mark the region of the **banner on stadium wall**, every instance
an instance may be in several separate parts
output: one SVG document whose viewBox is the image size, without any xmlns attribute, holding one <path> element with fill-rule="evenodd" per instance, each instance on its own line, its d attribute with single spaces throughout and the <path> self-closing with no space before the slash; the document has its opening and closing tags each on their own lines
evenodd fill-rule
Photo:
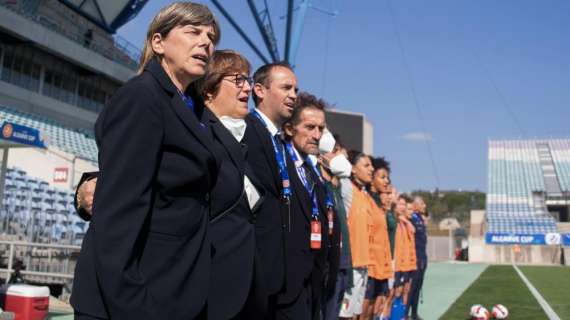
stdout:
<svg viewBox="0 0 570 320">
<path fill-rule="evenodd" d="M 503 244 L 508 245 L 508 244 L 531 245 L 560 245 L 562 240 L 562 235 L 558 233 L 536 234 L 516 234 L 494 233 L 486 233 L 485 239 L 487 244 Z"/>
<path fill-rule="evenodd" d="M 53 182 L 56 183 L 67 183 L 68 181 L 69 169 L 66 167 L 62 167 L 58 168 L 55 168 L 54 171 L 54 175 Z"/>
<path fill-rule="evenodd" d="M 562 234 L 562 242 L 564 246 L 570 246 L 570 234 Z"/>
<path fill-rule="evenodd" d="M 4 122 L 2 126 L 2 133 L 1 137 L 2 139 L 20 144 L 41 148 L 47 148 L 46 143 L 40 131 L 36 129 L 21 125 L 13 123 L 8 122 Z"/>
</svg>

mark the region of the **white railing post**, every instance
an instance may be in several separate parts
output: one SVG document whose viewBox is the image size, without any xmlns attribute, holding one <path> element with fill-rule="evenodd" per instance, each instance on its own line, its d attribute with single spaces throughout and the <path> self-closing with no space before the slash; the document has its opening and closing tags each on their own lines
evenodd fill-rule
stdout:
<svg viewBox="0 0 570 320">
<path fill-rule="evenodd" d="M 12 271 L 13 262 L 14 248 L 14 243 L 10 243 L 9 246 L 10 246 L 9 253 L 7 271 L 5 283 L 7 284 L 9 281 Z"/>
</svg>

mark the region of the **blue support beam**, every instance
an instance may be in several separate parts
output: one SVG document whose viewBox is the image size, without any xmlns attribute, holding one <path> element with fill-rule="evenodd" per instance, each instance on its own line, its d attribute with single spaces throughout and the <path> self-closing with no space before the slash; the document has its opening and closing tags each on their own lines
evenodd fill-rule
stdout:
<svg viewBox="0 0 570 320">
<path fill-rule="evenodd" d="M 267 25 L 264 24 L 259 12 L 255 5 L 254 0 L 248 0 L 248 4 L 250 8 L 252 14 L 256 22 L 258 28 L 263 38 L 265 44 L 268 51 L 271 56 L 273 62 L 276 62 L 280 60 L 277 45 L 276 43 L 267 5 L 266 3 L 264 12 L 266 16 L 268 21 Z"/>
<path fill-rule="evenodd" d="M 257 47 L 253 42 L 241 28 L 230 15 L 217 0 L 211 0 L 216 7 L 240 35 L 244 40 L 263 62 L 267 64 L 269 61 Z"/>
<path fill-rule="evenodd" d="M 293 18 L 293 16 L 294 0 L 288 0 L 287 18 L 286 27 L 285 51 L 285 61 L 289 63 L 290 63 L 290 57 L 291 37 Z"/>
</svg>

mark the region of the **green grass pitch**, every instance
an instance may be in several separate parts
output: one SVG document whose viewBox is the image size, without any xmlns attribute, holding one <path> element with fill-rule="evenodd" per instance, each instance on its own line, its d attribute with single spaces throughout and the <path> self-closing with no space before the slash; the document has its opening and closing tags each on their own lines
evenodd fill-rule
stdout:
<svg viewBox="0 0 570 320">
<path fill-rule="evenodd" d="M 440 319 L 456 320 L 469 319 L 469 311 L 471 306 L 475 304 L 481 304 L 491 311 L 493 304 L 503 304 L 509 309 L 509 319 L 524 320 L 548 319 L 536 300 L 522 281 L 512 266 L 502 266 L 489 266 L 480 276 L 458 299 L 447 311 Z M 541 293 L 550 304 L 549 297 L 557 294 L 557 291 L 551 291 L 547 289 L 548 293 L 542 291 L 543 287 L 534 282 L 543 282 L 546 288 L 549 281 L 558 281 L 563 274 L 549 271 L 556 268 L 541 267 L 544 269 L 537 271 L 536 268 L 523 269 L 523 273 L 530 271 L 527 277 Z M 563 319 L 570 319 L 570 314 L 558 314 Z M 570 286 L 566 286 L 566 297 L 570 290 Z M 565 281 L 570 281 L 567 272 Z M 560 295 L 560 299 L 564 299 L 564 295 Z M 530 272 L 533 275 L 531 279 Z M 560 304 L 564 304 L 561 300 Z"/>
</svg>

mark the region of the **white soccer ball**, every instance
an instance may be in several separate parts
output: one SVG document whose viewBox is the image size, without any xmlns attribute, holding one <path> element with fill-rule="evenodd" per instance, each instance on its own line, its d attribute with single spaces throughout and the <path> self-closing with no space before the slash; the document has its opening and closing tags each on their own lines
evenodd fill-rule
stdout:
<svg viewBox="0 0 570 320">
<path fill-rule="evenodd" d="M 476 313 L 479 309 L 483 307 L 483 306 L 479 304 L 477 304 L 473 305 L 470 309 L 470 317 L 474 317 Z"/>
<path fill-rule="evenodd" d="M 493 306 L 492 310 L 492 314 L 495 319 L 507 319 L 509 313 L 507 308 L 504 306 L 500 304 L 496 304 L 498 305 Z"/>
<path fill-rule="evenodd" d="M 472 316 L 471 316 L 473 320 L 489 320 L 490 318 L 490 314 L 488 310 L 484 307 L 482 306 L 480 306 L 471 311 L 474 311 Z"/>
</svg>

